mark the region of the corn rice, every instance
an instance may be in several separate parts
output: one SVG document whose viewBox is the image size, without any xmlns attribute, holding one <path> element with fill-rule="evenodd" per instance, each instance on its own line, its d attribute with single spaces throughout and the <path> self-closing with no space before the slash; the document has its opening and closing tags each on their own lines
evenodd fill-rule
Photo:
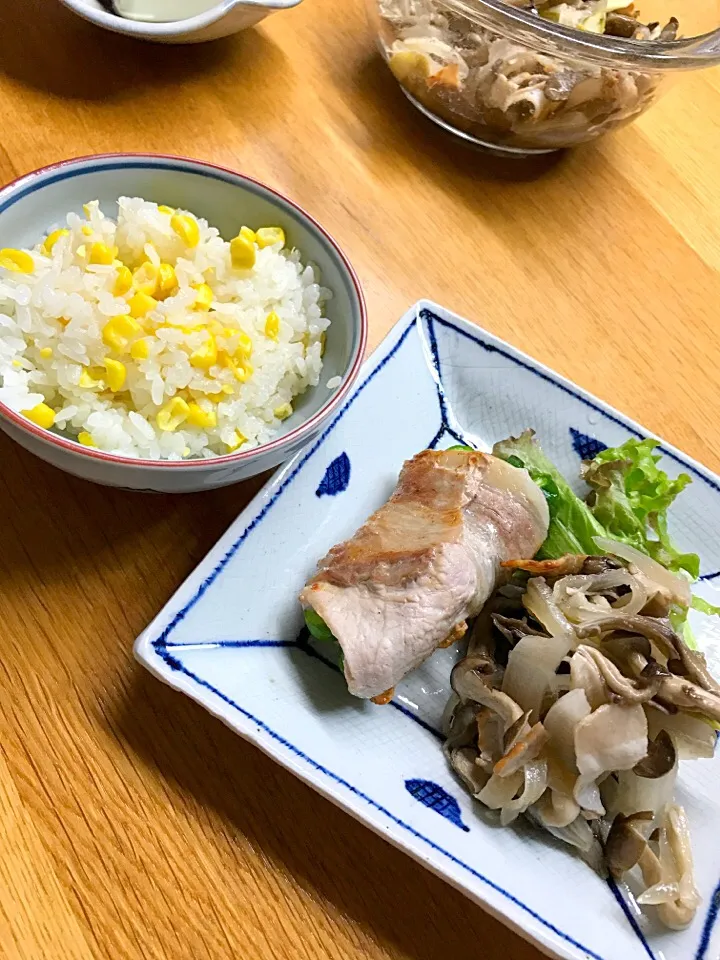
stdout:
<svg viewBox="0 0 720 960">
<path fill-rule="evenodd" d="M 85 205 L 85 217 L 72 213 L 32 250 L 0 249 L 0 401 L 39 425 L 93 448 L 133 458 L 174 460 L 211 457 L 257 446 L 270 440 L 293 410 L 295 397 L 320 380 L 325 332 L 330 323 L 322 311 L 331 292 L 319 286 L 314 268 L 301 262 L 299 251 L 286 249 L 284 232 L 275 226 L 238 227 L 238 235 L 227 242 L 201 217 L 136 198 L 119 198 L 117 222 L 103 215 L 96 201 Z"/>
</svg>

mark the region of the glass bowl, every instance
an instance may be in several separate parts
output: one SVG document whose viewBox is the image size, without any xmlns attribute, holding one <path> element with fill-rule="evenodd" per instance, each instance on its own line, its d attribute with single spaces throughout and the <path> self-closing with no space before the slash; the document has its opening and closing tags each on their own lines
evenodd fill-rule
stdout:
<svg viewBox="0 0 720 960">
<path fill-rule="evenodd" d="M 690 11 L 677 0 L 638 0 L 637 7 L 622 0 L 575 0 L 549 8 L 546 0 L 412 0 L 369 0 L 382 54 L 409 100 L 440 126 L 474 144 L 500 153 L 520 155 L 545 153 L 591 141 L 635 119 L 651 105 L 672 74 L 679 71 L 720 64 L 720 38 L 718 0 L 696 0 Z M 580 23 L 581 6 L 584 28 L 564 24 Z M 591 32 L 599 26 L 614 33 Z"/>
</svg>

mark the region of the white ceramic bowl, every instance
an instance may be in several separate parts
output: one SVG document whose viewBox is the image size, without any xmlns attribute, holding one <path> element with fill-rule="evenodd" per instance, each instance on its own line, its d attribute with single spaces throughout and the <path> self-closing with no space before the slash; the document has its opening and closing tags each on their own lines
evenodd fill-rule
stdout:
<svg viewBox="0 0 720 960">
<path fill-rule="evenodd" d="M 215 39 L 238 32 L 254 25 L 273 12 L 291 8 L 299 4 L 302 0 L 221 0 L 209 11 L 187 19 L 160 23 L 141 22 L 127 19 L 108 12 L 98 0 L 60 0 L 62 4 L 86 20 L 106 29 L 135 38 L 170 44 L 196 43 Z"/>
<path fill-rule="evenodd" d="M 229 170 L 195 160 L 160 156 L 121 154 L 79 158 L 48 166 L 18 179 L 0 190 L 0 247 L 31 247 L 71 211 L 81 214 L 83 203 L 97 198 L 106 214 L 116 215 L 116 200 L 123 194 L 187 209 L 218 227 L 224 237 L 234 236 L 241 222 L 252 224 L 272 223 L 281 226 L 303 257 L 319 267 L 323 284 L 334 292 L 326 308 L 330 323 L 320 384 L 297 398 L 294 412 L 274 439 L 261 447 L 211 459 L 184 461 L 151 461 L 131 459 L 98 451 L 41 428 L 0 402 L 0 429 L 37 456 L 70 473 L 109 486 L 161 492 L 189 492 L 223 486 L 270 469 L 285 460 L 318 435 L 344 401 L 358 375 L 367 340 L 367 315 L 359 282 L 351 266 L 337 244 L 315 220 L 289 200 L 255 180 Z M 325 385 L 333 377 L 341 377 L 340 385 L 332 391 Z"/>
</svg>

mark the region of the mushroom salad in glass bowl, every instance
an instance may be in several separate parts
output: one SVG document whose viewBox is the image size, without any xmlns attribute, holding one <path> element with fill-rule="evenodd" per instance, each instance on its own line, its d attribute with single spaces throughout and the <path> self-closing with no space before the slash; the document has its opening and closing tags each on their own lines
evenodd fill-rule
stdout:
<svg viewBox="0 0 720 960">
<path fill-rule="evenodd" d="M 496 152 L 520 155 L 549 152 L 587 142 L 635 119 L 650 106 L 667 77 L 676 71 L 720 64 L 720 33 L 714 0 L 706 0 L 688 14 L 665 8 L 664 0 L 654 0 L 653 17 L 627 0 L 506 0 L 370 0 L 382 54 L 406 95 L 423 112 L 442 127 L 468 141 Z"/>
</svg>

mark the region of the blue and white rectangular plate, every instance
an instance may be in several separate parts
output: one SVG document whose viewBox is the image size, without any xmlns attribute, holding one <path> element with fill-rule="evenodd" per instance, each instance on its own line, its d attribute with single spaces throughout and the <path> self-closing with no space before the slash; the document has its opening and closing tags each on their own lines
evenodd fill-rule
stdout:
<svg viewBox="0 0 720 960">
<path fill-rule="evenodd" d="M 321 651 L 298 643 L 302 619 L 296 596 L 317 562 L 333 544 L 347 537 L 391 494 L 402 462 L 426 446 L 445 447 L 466 440 L 487 451 L 499 439 L 534 426 L 545 450 L 569 478 L 578 476 L 581 457 L 647 432 L 617 412 L 508 345 L 436 305 L 422 301 L 407 314 L 368 361 L 354 393 L 321 437 L 278 472 L 136 642 L 136 657 L 160 679 L 189 695 L 288 769 L 554 957 L 570 960 L 719 960 L 720 934 L 715 925 L 720 897 L 720 760 L 696 761 L 682 767 L 677 798 L 686 808 L 693 832 L 697 880 L 704 901 L 692 926 L 683 932 L 664 931 L 639 913 L 624 890 L 611 887 L 571 854 L 526 826 L 504 829 L 488 826 L 446 765 L 438 732 L 454 652 L 442 650 L 400 687 L 391 706 L 379 706 L 350 697 L 338 669 Z M 677 540 L 701 554 L 703 578 L 699 593 L 718 603 L 720 576 L 720 479 L 676 449 L 663 444 L 668 472 L 688 471 L 694 481 L 673 509 Z M 717 676 L 720 672 L 720 635 L 708 617 L 693 624 Z"/>
</svg>

